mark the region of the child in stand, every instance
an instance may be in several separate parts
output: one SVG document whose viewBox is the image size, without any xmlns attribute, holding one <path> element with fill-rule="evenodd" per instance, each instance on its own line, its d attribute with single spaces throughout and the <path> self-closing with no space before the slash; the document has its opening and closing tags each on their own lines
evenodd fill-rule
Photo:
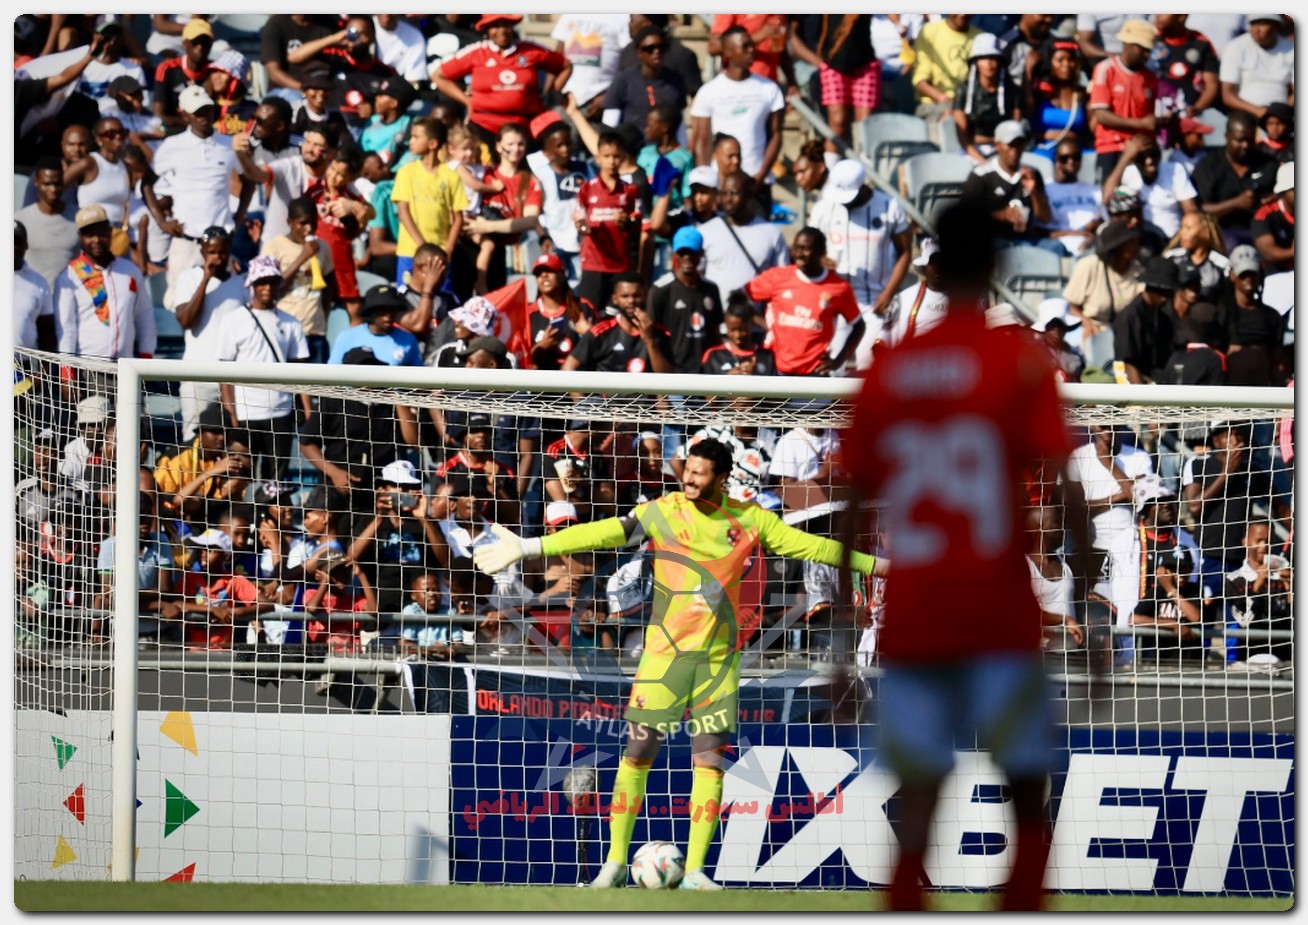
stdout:
<svg viewBox="0 0 1308 925">
<path fill-rule="evenodd" d="M 504 184 L 492 173 L 487 180 L 487 167 L 480 162 L 480 148 L 471 131 L 466 126 L 457 125 L 449 129 L 446 148 L 449 166 L 458 174 L 463 184 L 469 205 L 463 214 L 469 219 L 480 216 L 483 211 L 481 198 L 483 194 L 494 194 L 504 191 Z M 471 239 L 477 247 L 475 294 L 485 294 L 488 286 L 488 270 L 496 248 L 491 235 L 474 234 Z M 491 215 L 491 219 L 504 216 Z"/>
<path fill-rule="evenodd" d="M 348 310 L 352 324 L 360 323 L 361 294 L 357 284 L 353 243 L 364 231 L 367 224 L 375 215 L 375 208 L 356 192 L 353 185 L 361 173 L 363 156 L 357 148 L 340 149 L 324 175 L 324 184 L 317 200 L 318 217 L 317 234 L 329 247 L 334 268 L 337 294 Z"/>
<path fill-rule="evenodd" d="M 464 653 L 465 631 L 443 624 L 403 627 L 398 645 L 401 655 L 415 655 L 428 659 L 454 660 Z M 410 585 L 410 601 L 401 612 L 407 617 L 422 617 L 443 612 L 439 577 L 433 572 L 419 572 Z M 475 601 L 470 601 L 466 593 L 457 593 L 452 587 L 450 596 L 458 598 L 458 609 L 453 612 L 461 614 L 475 612 L 469 607 L 475 607 Z"/>
<path fill-rule="evenodd" d="M 313 574 L 317 587 L 310 592 L 304 603 L 304 609 L 311 617 L 306 621 L 305 636 L 308 643 L 326 643 L 332 655 L 352 654 L 360 648 L 360 622 L 331 621 L 330 615 L 339 613 L 372 614 L 377 613 L 377 601 L 374 589 L 362 569 L 347 557 L 327 554 L 320 557 Z"/>
</svg>

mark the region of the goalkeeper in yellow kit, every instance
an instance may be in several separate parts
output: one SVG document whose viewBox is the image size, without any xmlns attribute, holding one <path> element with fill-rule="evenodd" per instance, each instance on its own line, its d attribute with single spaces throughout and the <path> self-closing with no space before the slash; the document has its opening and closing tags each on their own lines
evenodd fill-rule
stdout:
<svg viewBox="0 0 1308 925">
<path fill-rule="evenodd" d="M 654 608 L 627 708 L 627 742 L 614 784 L 608 857 L 592 888 L 625 887 L 630 843 L 648 774 L 666 735 L 681 725 L 689 709 L 695 774 L 689 806 L 690 832 L 682 889 L 709 890 L 722 889 L 702 871 L 709 845 L 716 831 L 723 788 L 723 752 L 736 728 L 740 654 L 737 642 L 739 589 L 747 562 L 760 546 L 777 554 L 839 566 L 843 551 L 840 543 L 787 526 L 778 516 L 752 503 L 736 503 L 723 489 L 733 467 L 731 452 L 718 441 L 704 440 L 690 448 L 682 477 L 683 490 L 640 505 L 629 516 L 573 526 L 547 537 L 524 539 L 497 524 L 492 528 L 500 540 L 474 549 L 475 565 L 492 574 L 522 559 L 617 547 L 648 539 L 653 547 Z M 890 563 L 854 551 L 851 569 L 884 577 Z"/>
</svg>

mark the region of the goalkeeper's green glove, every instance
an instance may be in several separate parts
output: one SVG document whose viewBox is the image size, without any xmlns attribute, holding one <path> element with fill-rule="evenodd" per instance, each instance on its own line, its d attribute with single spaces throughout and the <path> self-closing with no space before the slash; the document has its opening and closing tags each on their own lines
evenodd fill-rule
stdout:
<svg viewBox="0 0 1308 925">
<path fill-rule="evenodd" d="M 473 557 L 476 567 L 487 574 L 495 574 L 513 565 L 525 557 L 537 557 L 541 555 L 541 540 L 537 538 L 523 538 L 498 523 L 492 523 L 489 528 L 496 538 L 496 542 L 477 546 L 473 549 Z"/>
</svg>

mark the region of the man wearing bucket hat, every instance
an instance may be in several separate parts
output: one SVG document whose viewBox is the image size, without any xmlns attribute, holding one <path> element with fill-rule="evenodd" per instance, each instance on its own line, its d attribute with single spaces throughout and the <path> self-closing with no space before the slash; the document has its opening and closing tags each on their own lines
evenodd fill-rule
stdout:
<svg viewBox="0 0 1308 925">
<path fill-rule="evenodd" d="M 264 254 L 252 259 L 245 279 L 251 298 L 243 307 L 230 309 L 223 317 L 217 360 L 245 363 L 271 363 L 308 362 L 308 346 L 300 321 L 276 307 L 283 275 L 276 260 Z M 220 386 L 221 402 L 231 424 L 248 429 L 252 454 L 259 457 L 253 476 L 265 480 L 281 480 L 288 466 L 295 427 L 295 394 L 289 391 L 263 389 L 223 382 Z M 300 400 L 306 418 L 313 414 L 309 396 L 302 392 Z"/>
<path fill-rule="evenodd" d="M 545 109 L 541 87 L 541 75 L 553 75 L 545 83 L 543 92 L 545 96 L 562 90 L 572 74 L 572 65 L 564 55 L 517 37 L 516 27 L 523 16 L 495 13 L 481 16 L 475 24 L 476 31 L 485 34 L 486 40 L 461 48 L 459 53 L 443 62 L 433 76 L 436 90 L 468 108 L 468 123 L 491 145 L 501 125 L 512 123 L 527 124 Z M 462 89 L 464 78 L 470 78 L 468 93 Z"/>
<path fill-rule="evenodd" d="M 1153 132 L 1158 128 L 1155 110 L 1158 88 L 1158 75 L 1148 67 L 1157 34 L 1155 28 L 1143 19 L 1127 19 L 1116 35 L 1122 43 L 1121 52 L 1097 63 L 1093 72 L 1087 110 L 1093 131 L 1096 156 L 1096 182 L 1102 184 L 1119 159 L 1128 139 L 1139 132 Z"/>
<path fill-rule="evenodd" d="M 483 296 L 473 296 L 461 305 L 450 310 L 447 316 L 437 327 L 430 339 L 425 365 L 439 367 L 461 367 L 469 344 L 473 338 L 495 335 L 498 317 L 498 311 L 494 304 Z"/>
<path fill-rule="evenodd" d="M 388 283 L 375 285 L 365 294 L 360 310 L 364 323 L 340 331 L 333 344 L 329 364 L 342 364 L 347 353 L 354 348 L 369 347 L 380 361 L 393 366 L 423 366 L 421 348 L 415 336 L 397 324 L 398 319 L 409 310 L 408 302 L 396 287 Z"/>
<path fill-rule="evenodd" d="M 1131 383 L 1154 382 L 1162 376 L 1171 353 L 1175 330 L 1172 314 L 1166 310 L 1175 292 L 1181 287 L 1178 265 L 1166 257 L 1153 257 L 1148 260 L 1138 279 L 1145 289 L 1122 309 L 1113 320 L 1115 360 L 1123 364 L 1126 378 Z"/>
</svg>

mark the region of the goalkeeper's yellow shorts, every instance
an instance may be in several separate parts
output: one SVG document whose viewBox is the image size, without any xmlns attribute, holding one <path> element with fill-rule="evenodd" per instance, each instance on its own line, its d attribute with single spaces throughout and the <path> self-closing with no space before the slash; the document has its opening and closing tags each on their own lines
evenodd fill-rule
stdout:
<svg viewBox="0 0 1308 925">
<path fill-rule="evenodd" d="M 703 733 L 734 733 L 737 724 L 740 669 L 740 652 L 733 649 L 724 649 L 721 653 L 662 655 L 643 654 L 639 664 L 624 717 L 628 721 L 671 735 L 684 725 L 691 735 Z"/>
</svg>

